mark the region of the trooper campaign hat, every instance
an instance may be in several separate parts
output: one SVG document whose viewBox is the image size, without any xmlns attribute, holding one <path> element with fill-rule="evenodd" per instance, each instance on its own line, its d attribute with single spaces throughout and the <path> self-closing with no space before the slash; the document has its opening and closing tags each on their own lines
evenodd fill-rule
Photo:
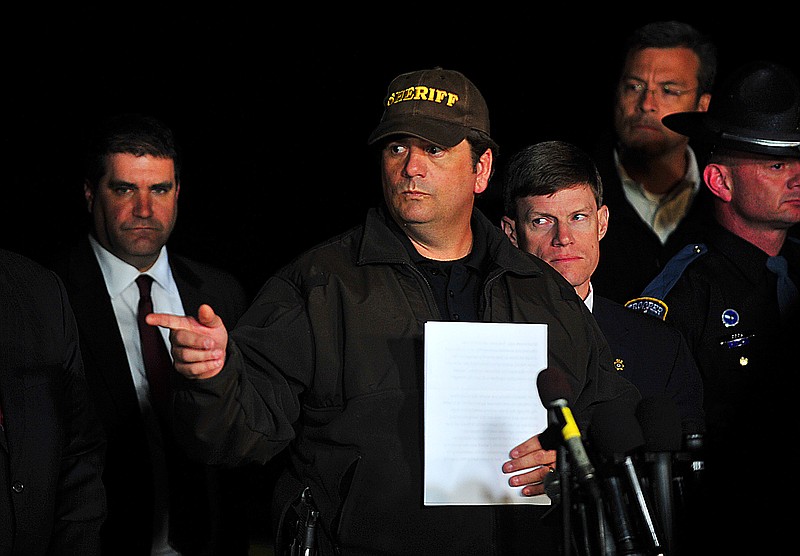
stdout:
<svg viewBox="0 0 800 556">
<path fill-rule="evenodd" d="M 451 148 L 466 138 L 471 129 L 480 131 L 489 136 L 490 130 L 488 107 L 482 95 L 475 85 L 460 72 L 436 68 L 400 74 L 390 83 L 384 103 L 385 109 L 379 124 L 369 137 L 368 143 L 372 144 L 391 135 L 411 135 L 431 142 L 442 147 Z"/>
<path fill-rule="evenodd" d="M 735 70 L 713 95 L 707 112 L 683 112 L 667 115 L 661 120 L 665 126 L 694 140 L 700 148 L 708 151 L 724 149 L 785 157 L 800 157 L 800 84 L 796 76 L 783 66 L 768 61 L 759 61 L 749 63 Z"/>
</svg>

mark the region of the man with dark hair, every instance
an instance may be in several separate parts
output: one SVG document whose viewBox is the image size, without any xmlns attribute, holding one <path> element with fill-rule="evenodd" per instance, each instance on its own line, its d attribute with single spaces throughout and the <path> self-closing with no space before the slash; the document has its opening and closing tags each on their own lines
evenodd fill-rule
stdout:
<svg viewBox="0 0 800 556">
<path fill-rule="evenodd" d="M 796 460 L 776 449 L 786 441 L 786 425 L 796 423 L 795 399 L 798 388 L 797 340 L 800 329 L 800 304 L 796 290 L 800 284 L 800 243 L 789 235 L 790 228 L 800 222 L 800 80 L 787 68 L 764 60 L 743 65 L 730 74 L 705 113 L 685 112 L 664 117 L 664 125 L 695 140 L 706 162 L 702 172 L 705 185 L 713 196 L 714 223 L 702 243 L 691 243 L 673 258 L 631 306 L 661 316 L 682 330 L 696 359 L 704 381 L 707 430 L 705 442 L 710 511 L 709 548 L 781 552 L 794 539 L 793 520 L 783 511 L 787 502 L 797 498 Z M 755 482 L 753 469 L 764 472 Z"/>
<path fill-rule="evenodd" d="M 102 121 L 88 141 L 84 195 L 90 220 L 89 233 L 55 255 L 53 266 L 63 279 L 76 314 L 91 396 L 104 424 L 108 439 L 107 461 L 103 478 L 108 492 L 108 518 L 102 529 L 104 555 L 133 554 L 231 555 L 248 553 L 248 532 L 239 482 L 244 479 L 236 474 L 190 461 L 174 442 L 167 411 L 160 406 L 161 380 L 151 373 L 147 336 L 141 336 L 138 324 L 140 302 L 150 299 L 156 310 L 182 315 L 194 313 L 202 303 L 214 303 L 226 323 L 234 323 L 246 307 L 246 296 L 240 283 L 232 275 L 167 250 L 167 243 L 176 223 L 180 189 L 180 161 L 172 130 L 154 117 L 125 113 Z M 149 295 L 139 288 L 149 281 Z M 168 357 L 164 364 L 172 371 L 168 353 L 160 352 Z M 168 381 L 162 391 L 169 397 Z M 163 343 L 166 335 L 153 341 Z"/>
<path fill-rule="evenodd" d="M 603 184 L 593 160 L 581 148 L 563 141 L 545 141 L 528 146 L 513 154 L 505 166 L 503 195 L 505 212 L 500 225 L 513 244 L 547 262 L 566 278 L 591 311 L 610 346 L 616 371 L 635 385 L 643 397 L 642 413 L 649 407 L 661 408 L 655 419 L 640 418 L 639 423 L 648 441 L 646 447 L 658 446 L 660 451 L 669 451 L 675 479 L 687 480 L 672 504 L 664 496 L 657 499 L 664 504 L 655 515 L 660 527 L 659 534 L 669 554 L 690 542 L 684 522 L 692 517 L 698 499 L 689 465 L 678 460 L 678 453 L 690 453 L 693 443 L 705 430 L 702 381 L 696 363 L 681 332 L 660 319 L 631 310 L 594 292 L 592 275 L 599 262 L 601 241 L 613 225 L 603 201 Z M 650 495 L 661 494 L 651 488 L 646 489 Z M 640 471 L 644 472 L 646 463 L 640 460 Z M 636 534 L 644 537 L 644 528 Z"/>
<path fill-rule="evenodd" d="M 592 275 L 600 260 L 600 245 L 611 226 L 607 208 L 603 203 L 603 188 L 601 179 L 591 158 L 575 145 L 560 141 L 547 141 L 528 146 L 513 154 L 506 165 L 504 175 L 504 214 L 501 225 L 506 234 L 515 245 L 549 263 L 567 279 L 592 312 L 610 345 L 616 371 L 637 386 L 643 398 L 667 397 L 673 403 L 681 418 L 683 434 L 701 433 L 705 426 L 702 405 L 702 384 L 699 372 L 686 343 L 679 331 L 660 320 L 631 310 L 594 292 L 592 285 Z"/>
<path fill-rule="evenodd" d="M 640 397 L 634 386 L 612 372 L 608 348 L 588 311 L 569 284 L 547 264 L 513 247 L 499 229 L 474 206 L 475 196 L 487 189 L 498 149 L 490 135 L 488 107 L 476 86 L 458 71 L 437 68 L 398 75 L 388 87 L 383 118 L 367 140 L 379 150 L 384 204 L 367 212 L 365 223 L 312 249 L 268 279 L 253 304 L 230 333 L 213 308 L 204 304 L 196 319 L 163 314 L 149 315 L 148 323 L 170 328 L 177 371 L 181 374 L 174 410 L 188 451 L 209 462 L 235 465 L 250 461 L 265 462 L 287 449 L 288 463 L 277 483 L 273 515 L 279 516 L 277 550 L 287 548 L 295 531 L 292 516 L 304 512 L 303 493 L 310 492 L 319 512 L 315 530 L 319 554 L 438 554 L 481 555 L 554 554 L 557 550 L 557 528 L 548 533 L 540 520 L 546 506 L 427 506 L 423 504 L 424 326 L 427 321 L 527 322 L 548 324 L 548 364 L 566 385 L 579 425 L 587 426 L 594 408 L 606 404 L 635 404 Z M 543 449 L 536 438 L 512 452 L 503 470 L 512 474 L 508 493 L 526 497 L 544 493 L 543 481 L 555 462 L 555 450 Z"/>
<path fill-rule="evenodd" d="M 600 294 L 621 304 L 638 295 L 668 259 L 687 243 L 700 240 L 704 226 L 711 220 L 711 197 L 702 185 L 695 153 L 686 137 L 670 130 L 661 123 L 661 117 L 673 112 L 706 110 L 711 97 L 717 66 L 716 48 L 709 38 L 690 25 L 675 21 L 661 21 L 647 24 L 635 30 L 625 43 L 624 57 L 616 89 L 613 117 L 614 133 L 589 150 L 597 164 L 604 183 L 606 204 L 614 223 L 601 244 L 600 262 L 593 276 L 593 284 Z"/>
</svg>

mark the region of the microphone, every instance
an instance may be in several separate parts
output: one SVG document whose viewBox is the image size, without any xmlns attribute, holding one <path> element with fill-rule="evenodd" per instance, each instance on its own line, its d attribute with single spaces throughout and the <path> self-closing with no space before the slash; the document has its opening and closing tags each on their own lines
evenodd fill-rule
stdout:
<svg viewBox="0 0 800 556">
<path fill-rule="evenodd" d="M 583 443 L 580 431 L 569 406 L 568 398 L 572 391 L 563 373 L 553 369 L 549 368 L 540 372 L 537 378 L 537 385 L 542 402 L 550 410 L 548 415 L 553 417 L 548 426 L 547 430 L 540 435 L 540 443 L 547 449 L 553 449 L 553 446 L 544 446 L 553 442 L 552 436 L 553 432 L 560 432 L 560 439 L 566 447 L 572 461 L 574 474 L 579 483 L 587 488 L 593 499 L 600 499 L 600 492 L 596 480 L 596 472 Z"/>
<path fill-rule="evenodd" d="M 557 505 L 561 502 L 561 481 L 558 473 L 553 472 L 546 475 L 543 480 L 543 485 L 545 493 L 550 499 L 553 507 Z"/>
<path fill-rule="evenodd" d="M 621 475 L 627 478 L 633 491 L 633 495 L 638 497 L 636 489 L 639 485 L 631 454 L 645 443 L 643 435 L 630 407 L 627 412 L 611 403 L 605 403 L 595 409 L 589 431 L 590 437 L 590 445 L 598 451 L 603 461 L 603 468 L 609 469 L 603 476 L 604 491 L 606 495 L 617 554 L 645 556 L 640 537 L 637 533 L 636 523 L 628 511 L 628 501 L 630 497 L 624 487 Z M 617 470 L 621 460 L 623 467 L 622 474 Z M 650 512 L 640 512 L 646 519 Z M 657 535 L 653 532 L 656 540 L 654 545 L 658 546 Z M 641 506 L 646 509 L 646 501 Z"/>
<path fill-rule="evenodd" d="M 681 547 L 691 545 L 695 540 L 706 534 L 705 527 L 708 521 L 709 509 L 706 505 L 708 501 L 704 481 L 704 439 L 703 432 L 692 430 L 687 432 L 684 428 L 683 445 L 682 451 L 679 455 L 680 468 L 674 479 L 676 486 L 676 511 L 675 515 L 676 545 L 672 547 L 675 554 L 685 552 Z"/>
<path fill-rule="evenodd" d="M 649 463 L 651 486 L 655 503 L 656 515 L 664 535 L 666 548 L 671 549 L 675 545 L 673 478 L 673 456 L 682 448 L 682 421 L 676 405 L 671 398 L 663 395 L 643 399 L 637 407 L 636 416 L 642 428 L 645 441 L 645 461 Z"/>
<path fill-rule="evenodd" d="M 557 469 L 559 474 L 560 500 L 562 507 L 563 531 L 563 545 L 565 549 L 580 539 L 585 553 L 590 554 L 594 552 L 591 548 L 590 529 L 597 534 L 597 544 L 603 555 L 611 555 L 608 549 L 607 520 L 603 506 L 601 494 L 594 467 L 583 444 L 580 431 L 569 406 L 569 401 L 573 391 L 564 373 L 556 369 L 548 368 L 538 373 L 537 384 L 541 401 L 548 409 L 548 428 L 538 436 L 543 449 L 558 449 Z M 588 492 L 590 504 L 587 512 L 587 505 L 581 497 L 573 502 L 570 499 L 570 480 L 573 475 L 579 484 Z M 571 513 L 574 509 L 579 526 L 578 537 L 572 535 L 572 518 Z M 596 521 L 589 522 L 589 512 Z"/>
<path fill-rule="evenodd" d="M 689 465 L 695 486 L 699 487 L 701 483 L 705 468 L 704 454 L 704 436 L 702 432 L 690 432 L 684 433 L 683 440 L 683 450 L 688 453 Z"/>
</svg>

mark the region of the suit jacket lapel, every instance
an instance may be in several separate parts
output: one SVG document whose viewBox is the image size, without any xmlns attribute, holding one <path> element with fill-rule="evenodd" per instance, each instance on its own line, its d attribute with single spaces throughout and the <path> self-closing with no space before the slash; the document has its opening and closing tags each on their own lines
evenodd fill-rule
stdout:
<svg viewBox="0 0 800 556">
<path fill-rule="evenodd" d="M 629 333 L 629 329 L 623 319 L 619 319 L 614 316 L 615 311 L 608 300 L 595 295 L 593 309 L 592 313 L 600 326 L 610 345 L 616 345 L 621 342 Z"/>
<path fill-rule="evenodd" d="M 98 262 L 87 240 L 81 243 L 70 261 L 69 275 L 72 283 L 72 290 L 70 294 L 78 323 L 91 323 L 89 327 L 80 327 L 83 356 L 86 361 L 93 361 L 91 365 L 87 364 L 87 369 L 98 369 L 102 371 L 89 379 L 96 384 L 103 384 L 110 394 L 118 411 L 123 414 L 138 410 L 138 403 L 127 357 L 114 312 Z"/>
<path fill-rule="evenodd" d="M 16 293 L 16 287 L 8 281 L 8 276 L 0 269 L 0 296 L 6 299 L 6 309 L 0 313 L 0 402 L 3 408 L 6 449 L 9 449 L 12 475 L 23 458 L 19 455 L 25 451 L 25 439 L 35 440 L 35 434 L 26 434 L 21 424 L 26 423 L 25 410 L 27 405 L 24 378 L 19 372 L 25 368 L 17 361 L 20 357 L 25 358 L 35 346 L 26 346 L 20 350 L 20 343 L 27 342 L 30 337 L 26 333 L 25 313 Z M 11 338 L 17 338 L 13 345 L 6 341 Z"/>
<path fill-rule="evenodd" d="M 170 265 L 174 279 L 178 289 L 184 309 L 187 315 L 196 317 L 200 304 L 207 302 L 207 295 L 202 292 L 203 282 L 202 278 L 197 274 L 184 262 L 182 258 L 174 254 L 170 254 Z"/>
</svg>

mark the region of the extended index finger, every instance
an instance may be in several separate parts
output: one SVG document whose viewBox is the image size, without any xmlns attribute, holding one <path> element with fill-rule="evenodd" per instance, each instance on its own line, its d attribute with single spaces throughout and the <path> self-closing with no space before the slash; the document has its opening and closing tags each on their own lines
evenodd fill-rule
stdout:
<svg viewBox="0 0 800 556">
<path fill-rule="evenodd" d="M 171 329 L 169 330 L 191 330 L 196 324 L 195 319 L 190 317 L 176 315 L 165 313 L 151 313 L 145 316 L 146 322 L 150 325 L 158 326 Z"/>
</svg>

